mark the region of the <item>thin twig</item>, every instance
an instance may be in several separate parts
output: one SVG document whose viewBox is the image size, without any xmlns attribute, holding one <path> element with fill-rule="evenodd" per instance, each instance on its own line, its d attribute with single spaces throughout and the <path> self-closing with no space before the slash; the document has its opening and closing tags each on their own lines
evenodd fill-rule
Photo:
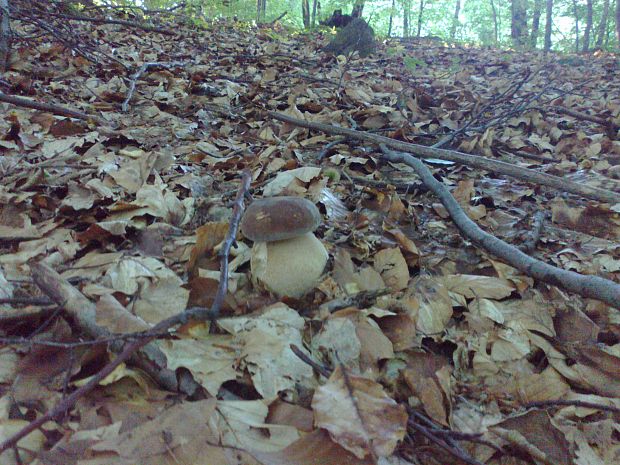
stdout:
<svg viewBox="0 0 620 465">
<path fill-rule="evenodd" d="M 102 126 L 109 126 L 110 123 L 97 116 L 87 114 L 80 111 L 52 104 L 38 102 L 33 100 L 6 94 L 0 91 L 0 101 L 23 107 L 51 113 L 58 115 L 74 118 L 87 121 L 91 121 Z"/>
<path fill-rule="evenodd" d="M 620 408 L 613 406 L 590 402 L 577 400 L 573 400 L 555 399 L 557 400 L 538 401 L 534 402 L 530 402 L 523 404 L 523 407 L 529 408 L 530 407 L 539 407 L 546 408 L 544 407 L 563 406 L 574 406 L 588 408 L 592 408 L 611 412 L 620 413 Z"/>
<path fill-rule="evenodd" d="M 320 364 L 315 361 L 304 353 L 297 345 L 291 343 L 290 348 L 294 354 L 304 362 L 319 372 L 323 377 L 328 378 L 331 376 L 331 370 Z"/>
</svg>

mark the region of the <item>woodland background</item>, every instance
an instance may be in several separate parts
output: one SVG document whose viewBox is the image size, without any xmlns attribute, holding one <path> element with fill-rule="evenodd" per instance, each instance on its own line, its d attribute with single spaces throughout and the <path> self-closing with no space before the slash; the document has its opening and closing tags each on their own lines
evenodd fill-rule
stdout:
<svg viewBox="0 0 620 465">
<path fill-rule="evenodd" d="M 445 40 L 482 45 L 568 51 L 587 51 L 597 48 L 612 49 L 620 44 L 620 3 L 615 0 L 368 0 L 333 1 L 303 0 L 242 0 L 202 1 L 190 0 L 185 3 L 187 10 L 202 18 L 236 17 L 241 20 L 270 21 L 281 16 L 282 23 L 297 28 L 309 28 L 317 26 L 320 19 L 330 16 L 333 10 L 342 9 L 343 13 L 350 13 L 355 9 L 363 11 L 364 17 L 379 35 L 388 37 L 399 36 L 406 37 L 437 36 Z M 146 0 L 142 2 L 108 2 L 115 5 L 135 5 L 140 4 L 149 9 L 168 8 L 180 3 L 166 0 Z"/>
</svg>

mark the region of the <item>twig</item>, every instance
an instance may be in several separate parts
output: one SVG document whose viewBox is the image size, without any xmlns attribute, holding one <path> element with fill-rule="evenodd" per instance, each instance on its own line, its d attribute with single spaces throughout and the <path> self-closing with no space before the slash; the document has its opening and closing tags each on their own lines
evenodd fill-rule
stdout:
<svg viewBox="0 0 620 465">
<path fill-rule="evenodd" d="M 89 22 L 101 25 L 103 24 L 118 25 L 141 29 L 147 32 L 153 32 L 168 35 L 175 35 L 175 32 L 169 29 L 162 28 L 125 20 L 115 19 L 106 19 L 77 15 L 69 15 L 47 12 L 48 15 L 58 18 L 71 21 Z"/>
<path fill-rule="evenodd" d="M 107 364 L 84 385 L 63 399 L 45 414 L 35 420 L 0 444 L 0 453 L 14 446 L 23 438 L 40 427 L 47 422 L 54 419 L 75 405 L 76 401 L 91 391 L 120 365 L 131 358 L 136 352 L 162 333 L 174 326 L 185 323 L 191 319 L 196 319 L 200 320 L 213 319 L 215 315 L 219 315 L 220 308 L 227 288 L 228 268 L 228 254 L 232 243 L 234 242 L 244 205 L 243 200 L 251 182 L 251 175 L 249 171 L 244 171 L 239 191 L 236 198 L 228 234 L 224 241 L 224 245 L 222 249 L 222 264 L 226 260 L 226 265 L 221 271 L 221 277 L 216 297 L 210 309 L 198 307 L 190 309 L 162 321 L 145 333 L 150 333 L 142 338 L 127 344 L 114 360 Z"/>
<path fill-rule="evenodd" d="M 121 107 L 122 111 L 125 112 L 128 110 L 128 105 L 135 91 L 137 80 L 145 73 L 147 69 L 155 67 L 160 67 L 169 68 L 177 66 L 182 66 L 183 64 L 179 62 L 164 63 L 158 62 L 148 62 L 141 65 L 137 72 L 132 76 L 127 96 Z"/>
<path fill-rule="evenodd" d="M 530 402 L 523 404 L 523 407 L 529 408 L 530 407 L 539 407 L 546 408 L 544 407 L 563 406 L 574 406 L 588 408 L 592 408 L 611 412 L 620 413 L 620 408 L 612 406 L 584 401 L 577 400 L 573 400 L 555 399 L 557 400 L 538 401 L 534 402 Z"/>
<path fill-rule="evenodd" d="M 542 211 L 537 211 L 534 215 L 532 229 L 527 240 L 523 243 L 522 250 L 526 252 L 532 252 L 536 247 L 540 239 L 543 227 L 546 214 Z"/>
<path fill-rule="evenodd" d="M 267 112 L 273 118 L 291 124 L 332 134 L 336 134 L 359 140 L 363 140 L 378 144 L 383 144 L 390 148 L 414 154 L 421 157 L 442 159 L 482 169 L 527 181 L 554 188 L 558 190 L 577 194 L 587 198 L 614 204 L 620 202 L 620 194 L 606 190 L 577 183 L 555 176 L 519 167 L 512 164 L 479 156 L 467 154 L 451 150 L 439 149 L 398 141 L 387 137 L 354 130 L 342 127 L 302 120 L 283 114 L 275 112 Z"/>
<path fill-rule="evenodd" d="M 47 297 L 13 297 L 11 298 L 0 298 L 0 304 L 25 305 L 54 305 L 54 302 Z"/>
<path fill-rule="evenodd" d="M 18 106 L 37 110 L 87 121 L 91 121 L 101 126 L 110 126 L 110 123 L 97 116 L 87 114 L 80 111 L 52 104 L 42 103 L 33 100 L 6 94 L 0 91 L 0 101 L 12 104 Z"/>
<path fill-rule="evenodd" d="M 561 269 L 529 256 L 515 247 L 484 231 L 466 215 L 457 202 L 444 185 L 435 179 L 429 169 L 419 159 L 407 154 L 394 152 L 381 145 L 385 160 L 396 163 L 403 163 L 413 168 L 427 186 L 440 200 L 448 212 L 457 227 L 463 235 L 492 254 L 500 258 L 510 265 L 538 280 L 569 290 L 582 296 L 599 300 L 604 302 L 612 307 L 620 309 L 620 285 L 610 280 L 595 276 L 585 276 L 575 272 Z"/>
<path fill-rule="evenodd" d="M 304 362 L 316 370 L 320 374 L 325 378 L 329 378 L 331 374 L 331 370 L 320 364 L 309 357 L 295 344 L 290 344 L 290 348 L 294 354 Z"/>
<path fill-rule="evenodd" d="M 469 456 L 457 448 L 449 444 L 444 440 L 438 437 L 429 429 L 421 425 L 410 418 L 408 422 L 409 425 L 428 439 L 440 446 L 452 455 L 465 463 L 469 465 L 484 465 L 483 463 Z"/>
</svg>

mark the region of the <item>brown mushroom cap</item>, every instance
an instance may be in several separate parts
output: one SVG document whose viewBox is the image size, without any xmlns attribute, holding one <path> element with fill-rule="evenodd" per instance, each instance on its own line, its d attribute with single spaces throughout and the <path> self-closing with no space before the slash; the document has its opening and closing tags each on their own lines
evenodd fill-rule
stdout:
<svg viewBox="0 0 620 465">
<path fill-rule="evenodd" d="M 315 230 L 321 222 L 320 212 L 312 202 L 304 198 L 291 196 L 282 196 L 254 200 L 247 208 L 241 222 L 241 232 L 247 238 L 256 242 L 269 242 L 293 238 Z"/>
</svg>

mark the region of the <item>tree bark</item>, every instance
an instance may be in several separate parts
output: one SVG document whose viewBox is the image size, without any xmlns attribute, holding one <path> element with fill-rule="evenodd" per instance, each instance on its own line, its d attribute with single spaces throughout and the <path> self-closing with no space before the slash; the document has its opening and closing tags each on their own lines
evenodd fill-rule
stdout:
<svg viewBox="0 0 620 465">
<path fill-rule="evenodd" d="M 511 7 L 511 35 L 513 46 L 517 49 L 522 49 L 526 47 L 527 24 L 527 4 L 526 0 L 512 0 Z"/>
<path fill-rule="evenodd" d="M 9 16 L 9 5 L 8 0 L 0 0 L 0 71 L 3 72 L 8 69 L 11 43 L 11 34 Z"/>
<path fill-rule="evenodd" d="M 530 48 L 536 49 L 539 34 L 540 26 L 540 19 L 542 8 L 542 0 L 535 0 L 533 13 L 532 18 L 532 27 L 530 39 Z"/>
<path fill-rule="evenodd" d="M 425 5 L 424 0 L 420 0 L 420 7 L 418 16 L 416 37 L 420 38 L 421 33 L 421 29 L 423 17 L 423 13 Z"/>
<path fill-rule="evenodd" d="M 579 18 L 577 8 L 577 2 L 578 1 L 574 0 L 571 2 L 573 3 L 573 7 L 575 26 L 575 52 L 579 52 L 580 45 L 579 44 Z"/>
<path fill-rule="evenodd" d="M 604 0 L 603 9 L 598 27 L 598 30 L 596 42 L 596 47 L 601 48 L 603 45 L 604 38 L 607 36 L 607 26 L 609 18 L 609 0 Z"/>
<path fill-rule="evenodd" d="M 586 27 L 584 33 L 582 51 L 587 53 L 589 50 L 590 42 L 590 38 L 591 32 L 593 28 L 593 0 L 587 0 L 586 5 L 587 10 L 586 21 Z"/>
<path fill-rule="evenodd" d="M 318 3 L 318 0 L 313 0 L 313 3 L 311 17 L 311 27 L 315 27 L 316 23 L 317 13 L 320 13 L 320 3 Z"/>
<path fill-rule="evenodd" d="M 302 7 L 302 18 L 303 24 L 305 29 L 309 29 L 311 23 L 310 22 L 310 13 L 309 0 L 303 0 L 301 1 Z"/>
<path fill-rule="evenodd" d="M 552 22 L 553 0 L 546 0 L 546 21 L 545 28 L 544 49 L 545 53 L 549 52 L 551 48 L 551 42 Z"/>
<path fill-rule="evenodd" d="M 391 36 L 393 23 L 393 18 L 395 10 L 395 0 L 392 0 L 392 4 L 390 12 L 389 23 L 388 32 L 387 34 L 388 38 Z"/>
<path fill-rule="evenodd" d="M 498 26 L 498 19 L 497 10 L 495 4 L 493 0 L 489 0 L 490 2 L 491 7 L 492 11 L 492 17 L 494 29 L 494 43 L 497 44 L 499 39 Z"/>
<path fill-rule="evenodd" d="M 455 38 L 457 27 L 459 23 L 459 17 L 461 6 L 461 0 L 456 0 L 455 8 L 454 13 L 453 20 L 451 25 L 450 34 L 450 39 L 454 41 Z"/>
<path fill-rule="evenodd" d="M 264 21 L 266 13 L 266 1 L 268 0 L 257 0 L 257 23 L 261 23 Z"/>
<path fill-rule="evenodd" d="M 410 27 L 411 5 L 411 0 L 403 0 L 404 9 L 403 10 L 403 37 L 409 37 L 410 35 Z"/>
<path fill-rule="evenodd" d="M 615 20 L 616 37 L 618 44 L 618 48 L 620 48 L 620 0 L 616 0 Z"/>
</svg>

